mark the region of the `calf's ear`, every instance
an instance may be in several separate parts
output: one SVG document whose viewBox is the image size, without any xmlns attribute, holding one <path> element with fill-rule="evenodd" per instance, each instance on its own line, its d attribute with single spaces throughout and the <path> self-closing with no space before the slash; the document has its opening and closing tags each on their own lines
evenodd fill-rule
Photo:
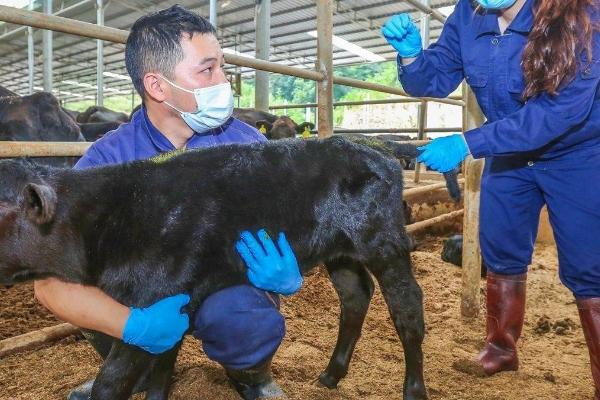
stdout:
<svg viewBox="0 0 600 400">
<path fill-rule="evenodd" d="M 272 124 L 269 122 L 265 120 L 257 120 L 255 124 L 256 127 L 261 133 L 266 134 L 270 132 L 272 128 Z"/>
<path fill-rule="evenodd" d="M 296 131 L 299 133 L 303 133 L 306 128 L 308 128 L 309 131 L 313 130 L 315 127 L 315 125 L 313 123 L 309 122 L 304 122 L 296 126 Z"/>
<path fill-rule="evenodd" d="M 26 212 L 27 217 L 33 222 L 41 225 L 52 221 L 55 213 L 57 200 L 55 191 L 50 187 L 42 184 L 28 183 L 25 187 L 23 193 L 24 202 L 23 206 Z"/>
</svg>

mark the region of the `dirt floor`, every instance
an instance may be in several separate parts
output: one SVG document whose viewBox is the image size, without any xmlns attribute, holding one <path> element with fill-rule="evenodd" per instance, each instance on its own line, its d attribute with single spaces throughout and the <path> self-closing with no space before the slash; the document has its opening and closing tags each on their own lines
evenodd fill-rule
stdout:
<svg viewBox="0 0 600 400">
<path fill-rule="evenodd" d="M 520 343 L 521 369 L 517 372 L 504 373 L 490 378 L 473 377 L 453 368 L 455 362 L 473 356 L 481 345 L 484 334 L 484 307 L 479 318 L 472 320 L 462 320 L 459 312 L 460 296 L 460 270 L 440 260 L 442 238 L 428 237 L 421 241 L 420 249 L 412 254 L 416 275 L 424 291 L 427 333 L 424 345 L 426 381 L 431 399 L 490 400 L 518 399 L 553 400 L 559 399 L 588 400 L 593 396 L 588 356 L 572 296 L 558 281 L 556 253 L 552 246 L 538 245 L 529 277 L 527 311 L 524 333 Z M 291 399 L 401 399 L 404 365 L 402 349 L 379 291 L 375 295 L 347 377 L 341 382 L 337 391 L 321 388 L 315 380 L 326 364 L 334 345 L 337 333 L 338 303 L 336 295 L 324 272 L 320 271 L 308 277 L 302 292 L 283 301 L 283 312 L 287 320 L 288 333 L 274 361 L 274 375 Z M 92 349 L 84 340 L 72 337 L 52 346 L 0 359 L 0 399 L 64 399 L 70 387 L 94 376 L 101 362 Z M 207 359 L 202 352 L 199 343 L 192 338 L 187 338 L 178 361 L 171 399 L 208 400 L 237 399 L 219 366 Z M 57 323 L 33 301 L 31 284 L 0 290 L 0 339 Z"/>
</svg>

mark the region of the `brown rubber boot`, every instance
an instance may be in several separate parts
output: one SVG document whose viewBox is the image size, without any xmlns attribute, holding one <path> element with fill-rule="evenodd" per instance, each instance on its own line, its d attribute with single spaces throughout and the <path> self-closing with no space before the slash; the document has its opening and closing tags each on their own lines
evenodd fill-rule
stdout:
<svg viewBox="0 0 600 400">
<path fill-rule="evenodd" d="M 592 374 L 595 387 L 595 391 L 594 400 L 600 400 L 600 298 L 589 298 L 587 299 L 578 299 L 577 302 L 582 327 L 589 351 Z"/>
<path fill-rule="evenodd" d="M 526 285 L 526 274 L 514 275 L 498 275 L 488 270 L 487 281 L 487 335 L 484 347 L 477 357 L 477 361 L 481 366 L 485 374 L 489 376 L 501 371 L 513 371 L 518 369 L 519 363 L 517 354 L 516 343 L 520 336 L 524 321 Z"/>
</svg>

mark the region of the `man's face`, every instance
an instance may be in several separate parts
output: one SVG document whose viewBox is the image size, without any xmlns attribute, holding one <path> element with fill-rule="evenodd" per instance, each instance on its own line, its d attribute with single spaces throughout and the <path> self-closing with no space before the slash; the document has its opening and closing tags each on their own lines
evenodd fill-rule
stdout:
<svg viewBox="0 0 600 400">
<path fill-rule="evenodd" d="M 175 68 L 174 73 L 174 83 L 183 88 L 191 90 L 226 83 L 227 79 L 223 70 L 224 62 L 223 53 L 216 37 L 211 34 L 194 34 L 191 38 L 185 34 L 181 40 L 181 46 L 183 50 L 184 58 Z M 193 94 L 186 92 L 167 84 L 170 91 L 169 102 L 181 110 L 186 111 L 196 111 L 197 105 Z"/>
</svg>

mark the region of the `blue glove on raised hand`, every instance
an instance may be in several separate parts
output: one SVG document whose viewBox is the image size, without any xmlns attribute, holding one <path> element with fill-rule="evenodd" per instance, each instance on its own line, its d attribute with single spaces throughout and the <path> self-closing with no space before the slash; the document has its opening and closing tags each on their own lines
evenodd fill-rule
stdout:
<svg viewBox="0 0 600 400">
<path fill-rule="evenodd" d="M 400 56 L 406 58 L 410 58 L 418 56 L 422 51 L 422 40 L 418 29 L 411 19 L 409 14 L 405 13 L 396 15 L 386 22 L 384 26 L 381 28 L 381 32 L 384 37 L 392 47 L 397 50 Z"/>
<path fill-rule="evenodd" d="M 137 346 L 153 354 L 159 354 L 171 349 L 176 343 L 180 341 L 187 330 L 189 326 L 189 318 L 187 314 L 181 313 L 181 308 L 189 303 L 190 297 L 185 294 L 179 294 L 161 300 L 146 308 L 141 309 L 132 307 L 130 314 L 123 331 L 122 338 L 124 342 Z"/>
<path fill-rule="evenodd" d="M 303 281 L 295 255 L 286 238 L 284 233 L 280 233 L 278 239 L 277 247 L 266 231 L 262 229 L 257 232 L 258 242 L 250 232 L 246 231 L 241 233 L 240 240 L 236 243 L 235 248 L 245 262 L 248 268 L 247 276 L 250 281 L 255 287 L 265 290 L 285 295 L 290 295 L 296 292 L 301 288 Z"/>
<path fill-rule="evenodd" d="M 448 172 L 456 168 L 470 153 L 466 142 L 462 134 L 455 134 L 438 138 L 433 140 L 425 146 L 418 147 L 417 149 L 422 151 L 416 160 L 423 163 L 432 169 L 443 173 Z"/>
</svg>

